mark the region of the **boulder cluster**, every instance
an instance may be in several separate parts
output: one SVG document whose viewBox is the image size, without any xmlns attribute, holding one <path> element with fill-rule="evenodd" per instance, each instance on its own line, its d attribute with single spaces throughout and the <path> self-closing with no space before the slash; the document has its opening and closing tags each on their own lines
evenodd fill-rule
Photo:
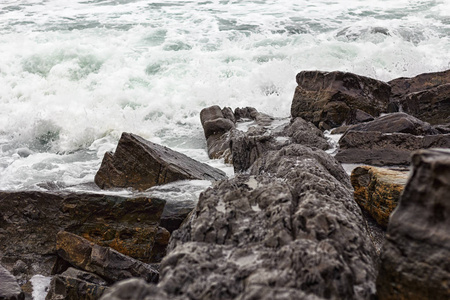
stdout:
<svg viewBox="0 0 450 300">
<path fill-rule="evenodd" d="M 450 70 L 384 82 L 350 73 L 309 71 L 299 73 L 290 118 L 275 118 L 249 107 L 232 109 L 213 106 L 203 109 L 200 114 L 210 159 L 222 159 L 234 167 L 235 177 L 229 178 L 221 171 L 130 133 L 123 134 L 114 153 L 106 153 L 94 180 L 99 188 L 116 190 L 130 188 L 136 192 L 127 197 L 105 192 L 90 193 L 26 191 L 20 192 L 0 191 L 0 299 L 31 299 L 31 276 L 38 274 L 53 276 L 46 299 L 146 299 L 446 299 L 450 296 Z M 211 180 L 213 185 L 201 193 L 196 204 L 180 205 L 146 194 L 149 188 L 180 180 Z M 323 130 L 341 135 L 335 152 Z M 349 176 L 341 164 L 359 164 Z"/>
</svg>

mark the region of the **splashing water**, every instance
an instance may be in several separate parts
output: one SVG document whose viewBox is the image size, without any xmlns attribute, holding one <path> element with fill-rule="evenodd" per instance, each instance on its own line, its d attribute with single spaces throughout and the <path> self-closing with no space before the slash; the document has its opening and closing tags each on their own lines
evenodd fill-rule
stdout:
<svg viewBox="0 0 450 300">
<path fill-rule="evenodd" d="M 450 5 L 448 1 L 377 0 L 371 1 L 353 0 L 344 2 L 324 0 L 289 1 L 285 0 L 233 1 L 217 0 L 203 1 L 91 0 L 7 0 L 0 3 L 0 183 L 1 190 L 42 189 L 42 182 L 52 182 L 61 187 L 77 186 L 91 183 L 105 151 L 113 151 L 122 132 L 132 132 L 150 140 L 173 148 L 199 160 L 227 168 L 222 162 L 213 162 L 208 159 L 198 113 L 203 108 L 214 104 L 233 107 L 254 106 L 260 111 L 279 117 L 288 117 L 295 85 L 295 74 L 302 70 L 312 69 L 348 71 L 384 80 L 450 68 Z"/>
</svg>

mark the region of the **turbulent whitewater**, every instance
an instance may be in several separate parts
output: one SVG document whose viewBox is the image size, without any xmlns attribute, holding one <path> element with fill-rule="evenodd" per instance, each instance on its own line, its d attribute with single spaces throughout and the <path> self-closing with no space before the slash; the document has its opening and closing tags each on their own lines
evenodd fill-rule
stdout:
<svg viewBox="0 0 450 300">
<path fill-rule="evenodd" d="M 398 77 L 450 69 L 450 1 L 395 1 L 373 0 L 328 1 L 322 0 L 291 1 L 285 0 L 231 1 L 65 0 L 3 0 L 0 4 L 0 190 L 49 189 L 93 189 L 93 178 L 106 151 L 113 151 L 122 132 L 131 132 L 154 142 L 162 144 L 232 173 L 224 162 L 208 160 L 199 114 L 202 108 L 215 104 L 233 107 L 253 106 L 262 112 L 279 117 L 288 117 L 295 85 L 295 75 L 302 70 L 338 70 L 352 72 L 386 81 Z"/>
</svg>

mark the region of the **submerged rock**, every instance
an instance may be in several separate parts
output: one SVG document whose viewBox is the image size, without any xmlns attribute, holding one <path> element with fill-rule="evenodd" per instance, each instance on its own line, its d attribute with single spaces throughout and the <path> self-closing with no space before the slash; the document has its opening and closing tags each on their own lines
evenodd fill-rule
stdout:
<svg viewBox="0 0 450 300">
<path fill-rule="evenodd" d="M 378 298 L 382 300 L 387 299 L 450 299 L 450 163 L 450 150 L 437 150 L 423 150 L 415 152 L 412 158 L 412 174 L 407 184 L 396 209 L 391 216 L 387 231 L 386 240 L 382 251 L 379 275 L 377 281 Z"/>
<path fill-rule="evenodd" d="M 450 123 L 450 70 L 447 71 L 421 74 L 411 78 L 398 78 L 388 82 L 392 88 L 393 101 L 397 102 L 403 111 L 432 124 L 441 124 Z"/>
<path fill-rule="evenodd" d="M 374 218 L 378 224 L 385 228 L 387 227 L 390 215 L 396 207 L 406 183 L 408 176 L 408 172 L 395 171 L 381 168 L 366 166 L 354 168 L 351 175 L 351 180 L 354 190 L 354 198 L 361 208 L 368 212 L 370 216 Z"/>
<path fill-rule="evenodd" d="M 296 88 L 291 108 L 291 117 L 301 117 L 306 120 L 311 122 L 323 129 L 329 129 L 340 126 L 345 123 L 349 124 L 359 120 L 358 113 L 359 113 L 363 121 L 369 120 L 371 116 L 375 117 L 389 110 L 391 88 L 387 83 L 370 78 L 350 73 L 340 72 L 303 71 L 298 74 L 296 78 L 298 86 Z M 368 114 L 362 117 L 361 112 Z"/>
<path fill-rule="evenodd" d="M 157 282 L 159 273 L 149 265 L 120 253 L 108 247 L 102 247 L 72 233 L 62 231 L 57 234 L 57 240 L 56 247 L 59 256 L 71 264 L 89 272 L 92 272 L 106 279 L 111 282 L 115 282 L 121 280 L 133 277 L 139 277 L 144 279 L 148 282 Z"/>
<path fill-rule="evenodd" d="M 114 188 L 125 188 L 130 187 L 140 191 L 145 190 L 153 186 L 180 180 L 194 179 L 207 180 L 218 180 L 226 178 L 225 173 L 208 165 L 201 163 L 190 158 L 185 155 L 146 140 L 136 135 L 128 133 L 123 133 L 114 154 L 110 152 L 105 153 L 101 166 L 95 177 L 95 182 L 101 189 Z"/>
</svg>

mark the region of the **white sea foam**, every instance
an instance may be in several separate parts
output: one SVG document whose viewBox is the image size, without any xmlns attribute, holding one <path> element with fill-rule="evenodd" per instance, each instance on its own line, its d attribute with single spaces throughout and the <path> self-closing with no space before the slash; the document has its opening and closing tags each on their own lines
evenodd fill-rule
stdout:
<svg viewBox="0 0 450 300">
<path fill-rule="evenodd" d="M 198 115 L 202 108 L 214 104 L 233 107 L 254 106 L 260 111 L 279 117 L 288 117 L 293 93 L 296 85 L 295 76 L 300 70 L 311 69 L 350 71 L 383 80 L 449 68 L 450 32 L 450 2 L 440 1 L 368 1 L 356 0 L 331 2 L 327 0 L 307 1 L 218 1 L 164 1 L 130 0 L 125 1 L 95 0 L 9 0 L 0 2 L 0 159 L 0 189 L 17 189 L 38 188 L 41 181 L 60 182 L 69 186 L 91 182 L 105 152 L 114 150 L 121 133 L 132 132 L 150 140 L 169 146 L 233 173 L 222 161 L 210 161 L 206 156 L 204 139 Z"/>
</svg>

